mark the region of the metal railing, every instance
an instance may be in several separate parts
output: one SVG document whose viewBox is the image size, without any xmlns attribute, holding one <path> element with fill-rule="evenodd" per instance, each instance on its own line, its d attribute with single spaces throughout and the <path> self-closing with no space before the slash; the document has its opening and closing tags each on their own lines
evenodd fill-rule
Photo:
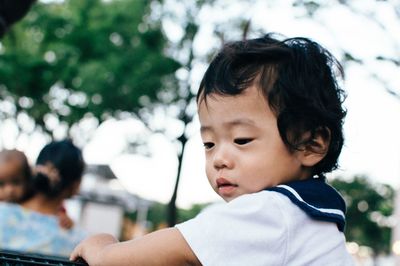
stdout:
<svg viewBox="0 0 400 266">
<path fill-rule="evenodd" d="M 68 260 L 68 258 L 59 257 L 47 255 L 38 254 L 24 253 L 6 250 L 0 250 L 0 266 L 29 266 L 33 265 L 62 266 L 87 266 L 86 262 L 72 262 Z"/>
</svg>

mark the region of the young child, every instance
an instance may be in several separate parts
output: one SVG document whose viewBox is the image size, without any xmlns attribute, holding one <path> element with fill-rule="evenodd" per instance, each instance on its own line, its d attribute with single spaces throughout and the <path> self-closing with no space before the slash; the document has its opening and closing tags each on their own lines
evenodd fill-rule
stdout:
<svg viewBox="0 0 400 266">
<path fill-rule="evenodd" d="M 0 151 L 0 201 L 3 201 L 19 203 L 29 196 L 29 184 L 31 176 L 31 170 L 27 159 L 24 153 L 20 151 L 16 150 L 9 150 L 5 149 L 5 150 Z"/>
<path fill-rule="evenodd" d="M 82 258 L 92 265 L 303 265 L 354 265 L 346 249 L 343 231 L 345 222 L 345 203 L 339 194 L 325 182 L 324 174 L 337 168 L 337 160 L 343 144 L 342 124 L 345 113 L 342 107 L 343 93 L 337 83 L 334 72 L 338 70 L 343 73 L 340 65 L 332 55 L 318 44 L 306 38 L 293 38 L 280 41 L 271 34 L 261 38 L 230 43 L 226 44 L 210 64 L 200 85 L 197 100 L 202 139 L 204 143 L 206 159 L 206 173 L 211 186 L 227 203 L 209 207 L 195 218 L 171 228 L 154 232 L 141 238 L 119 243 L 111 236 L 104 234 L 88 238 L 79 244 L 71 255 L 71 260 Z"/>
<path fill-rule="evenodd" d="M 15 149 L 10 150 L 6 149 L 0 151 L 0 201 L 15 203 L 22 203 L 33 194 L 32 184 L 31 186 L 32 172 L 27 158 L 24 153 Z M 65 229 L 70 229 L 73 225 L 73 221 L 68 215 L 65 208 L 62 206 L 58 214 L 59 225 Z"/>
</svg>

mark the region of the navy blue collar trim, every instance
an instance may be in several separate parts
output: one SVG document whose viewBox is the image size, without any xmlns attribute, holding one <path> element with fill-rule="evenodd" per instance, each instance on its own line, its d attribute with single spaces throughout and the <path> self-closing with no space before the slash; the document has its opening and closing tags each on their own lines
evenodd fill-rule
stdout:
<svg viewBox="0 0 400 266">
<path fill-rule="evenodd" d="M 286 196 L 296 205 L 312 218 L 318 220 L 332 222 L 336 223 L 339 230 L 343 233 L 345 226 L 345 214 L 346 208 L 344 200 L 336 190 L 325 182 L 324 179 L 318 178 L 309 178 L 308 180 L 296 181 L 266 189 L 266 190 L 279 192 Z"/>
</svg>

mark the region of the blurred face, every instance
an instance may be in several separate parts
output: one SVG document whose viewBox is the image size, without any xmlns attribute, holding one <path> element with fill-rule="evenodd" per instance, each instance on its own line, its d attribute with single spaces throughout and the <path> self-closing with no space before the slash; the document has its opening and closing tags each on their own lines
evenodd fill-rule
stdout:
<svg viewBox="0 0 400 266">
<path fill-rule="evenodd" d="M 224 96 L 213 94 L 207 96 L 207 104 L 203 101 L 198 105 L 198 110 L 201 127 L 201 136 L 205 147 L 206 163 L 206 174 L 212 187 L 224 200 L 229 201 L 241 195 L 258 192 L 264 189 L 295 180 L 303 179 L 308 177 L 299 159 L 299 152 L 290 152 L 281 139 L 277 126 L 277 120 L 263 96 L 256 87 L 250 87 L 241 94 L 236 96 Z"/>
<path fill-rule="evenodd" d="M 17 202 L 23 198 L 25 191 L 25 180 L 23 174 L 21 170 L 21 166 L 19 162 L 15 160 L 12 160 L 5 163 L 0 164 L 0 201 Z"/>
</svg>

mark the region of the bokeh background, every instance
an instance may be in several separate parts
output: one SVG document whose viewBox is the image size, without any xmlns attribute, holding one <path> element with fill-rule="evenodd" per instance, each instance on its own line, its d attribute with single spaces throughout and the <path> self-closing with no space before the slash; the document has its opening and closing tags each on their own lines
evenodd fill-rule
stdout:
<svg viewBox="0 0 400 266">
<path fill-rule="evenodd" d="M 209 203 L 220 201 L 208 185 L 203 168 L 204 161 L 203 150 L 198 131 L 195 97 L 200 80 L 210 59 L 223 43 L 233 40 L 256 37 L 269 32 L 276 32 L 288 37 L 303 36 L 316 40 L 331 51 L 344 65 L 346 76 L 343 85 L 348 95 L 345 103 L 348 113 L 344 127 L 346 143 L 340 159 L 340 169 L 328 176 L 330 182 L 343 193 L 348 205 L 346 236 L 349 249 L 361 265 L 395 265 L 400 249 L 396 196 L 400 181 L 400 2 L 387 0 L 340 0 L 318 1 L 294 0 L 238 0 L 234 1 L 222 0 L 68 0 L 60 1 L 42 0 L 35 3 L 24 18 L 13 26 L 0 41 L 0 147 L 23 150 L 33 162 L 41 148 L 52 139 L 70 138 L 84 150 L 85 159 L 89 166 L 80 195 L 70 203 L 69 208 L 77 222 L 100 231 L 109 230 L 123 239 L 128 239 L 155 229 L 191 218 Z M 93 220 L 98 220 L 102 213 L 115 213 L 114 222 L 93 226 Z"/>
</svg>

